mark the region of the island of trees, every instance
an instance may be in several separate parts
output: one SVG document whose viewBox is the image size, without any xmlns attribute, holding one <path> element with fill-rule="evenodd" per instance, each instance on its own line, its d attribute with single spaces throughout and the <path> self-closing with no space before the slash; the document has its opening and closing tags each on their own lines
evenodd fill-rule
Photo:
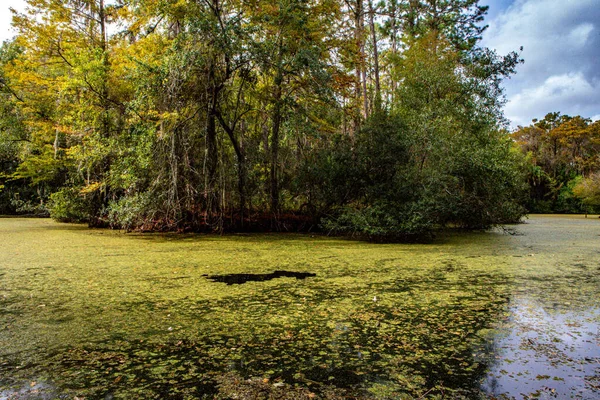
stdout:
<svg viewBox="0 0 600 400">
<path fill-rule="evenodd" d="M 18 35 L 0 47 L 0 214 L 21 213 L 49 214 L 56 219 L 124 229 L 174 231 L 323 230 L 378 239 L 402 239 L 426 235 L 446 226 L 480 228 L 519 220 L 526 211 L 583 212 L 598 204 L 600 132 L 598 122 L 552 114 L 509 135 L 501 110 L 504 100 L 501 83 L 521 61 L 516 52 L 503 56 L 479 45 L 487 9 L 476 0 L 181 0 L 177 1 L 133 0 L 27 0 L 27 11 L 12 19 Z"/>
</svg>

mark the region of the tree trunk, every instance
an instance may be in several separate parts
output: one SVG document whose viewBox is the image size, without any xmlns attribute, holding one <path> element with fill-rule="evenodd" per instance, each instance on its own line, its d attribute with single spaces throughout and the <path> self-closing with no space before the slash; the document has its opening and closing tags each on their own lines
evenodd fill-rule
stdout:
<svg viewBox="0 0 600 400">
<path fill-rule="evenodd" d="M 354 10 L 354 19 L 355 27 L 354 31 L 357 56 L 355 69 L 356 79 L 355 87 L 356 107 L 357 111 L 355 115 L 355 119 L 354 134 L 356 135 L 360 129 L 361 125 L 361 116 L 362 120 L 366 119 L 367 113 L 366 80 L 366 73 L 364 70 L 364 48 L 363 27 L 364 23 L 363 8 L 363 0 L 356 0 L 356 7 Z"/>
<path fill-rule="evenodd" d="M 110 63 L 108 55 L 108 44 L 106 24 L 105 1 L 99 0 L 99 2 L 90 3 L 90 16 L 95 16 L 94 21 L 90 20 L 89 25 L 90 32 L 94 40 L 92 45 L 101 52 L 102 74 L 102 80 L 97 92 L 101 109 L 99 132 L 102 138 L 108 140 L 111 134 L 109 93 L 108 82 L 108 76 L 110 69 Z M 89 226 L 103 226 L 101 211 L 107 206 L 109 199 L 109 192 L 110 188 L 103 188 L 92 195 Z M 95 179 L 102 181 L 109 173 L 112 163 L 111 156 L 107 155 L 101 159 L 95 169 Z M 98 37 L 94 27 L 96 21 L 100 29 L 100 37 Z"/>
<path fill-rule="evenodd" d="M 395 57 L 397 53 L 397 37 L 398 33 L 397 20 L 398 7 L 397 6 L 397 0 L 391 0 L 391 43 L 392 55 Z M 395 95 L 396 89 L 396 84 L 395 77 L 390 73 L 391 87 L 391 103 L 394 104 Z"/>
<path fill-rule="evenodd" d="M 270 149 L 271 151 L 270 182 L 270 209 L 272 214 L 275 215 L 279 210 L 279 201 L 278 168 L 278 158 L 280 139 L 280 131 L 282 119 L 282 85 L 283 79 L 281 71 L 278 71 L 275 81 L 274 107 L 272 119 L 272 129 Z"/>
<path fill-rule="evenodd" d="M 55 138 L 53 146 L 54 154 L 54 158 L 55 160 L 58 159 L 58 153 L 60 145 L 60 138 L 59 129 L 57 128 L 55 128 Z"/>
<path fill-rule="evenodd" d="M 363 118 L 366 119 L 369 115 L 369 107 L 367 85 L 366 57 L 365 49 L 364 30 L 364 13 L 363 0 L 357 0 L 358 9 L 360 10 L 359 15 L 360 47 L 360 58 L 362 81 L 363 112 Z"/>
<path fill-rule="evenodd" d="M 235 152 L 237 161 L 238 182 L 239 210 L 241 227 L 244 227 L 244 219 L 246 207 L 246 195 L 245 191 L 246 183 L 246 167 L 245 156 L 241 141 L 236 139 L 235 134 L 235 122 L 233 127 L 226 123 L 220 112 L 218 112 L 217 117 L 222 127 L 225 131 L 230 139 Z"/>
<path fill-rule="evenodd" d="M 375 80 L 375 90 L 374 111 L 379 112 L 381 109 L 381 101 L 382 103 L 381 94 L 380 78 L 379 65 L 378 44 L 374 20 L 375 16 L 375 10 L 373 6 L 372 0 L 369 0 L 369 13 L 370 17 L 369 22 L 373 46 L 373 57 Z"/>
<path fill-rule="evenodd" d="M 107 139 L 110 135 L 109 106 L 108 96 L 109 98 L 108 87 L 108 79 L 107 79 L 110 67 L 108 56 L 108 45 L 106 25 L 106 17 L 104 0 L 99 1 L 98 19 L 100 24 L 100 46 L 102 53 L 102 63 L 104 71 L 102 86 L 100 92 L 102 97 L 101 102 L 103 110 L 102 123 L 103 136 Z"/>
<path fill-rule="evenodd" d="M 218 212 L 219 206 L 219 197 L 216 188 L 216 179 L 218 164 L 218 155 L 216 123 L 216 108 L 218 92 L 217 88 L 213 88 L 210 101 L 209 109 L 207 117 L 206 138 L 206 172 L 205 191 L 206 207 L 208 223 L 212 223 L 212 217 Z"/>
</svg>

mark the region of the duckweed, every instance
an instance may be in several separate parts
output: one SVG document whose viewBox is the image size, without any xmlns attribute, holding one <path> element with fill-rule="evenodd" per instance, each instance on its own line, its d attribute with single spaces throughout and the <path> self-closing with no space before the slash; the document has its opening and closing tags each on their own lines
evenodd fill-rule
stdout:
<svg viewBox="0 0 600 400">
<path fill-rule="evenodd" d="M 430 244 L 373 244 L 337 238 L 303 235 L 232 235 L 228 236 L 129 234 L 37 219 L 0 219 L 0 399 L 72 398 L 153 399 L 240 398 L 339 399 L 520 397 L 527 395 L 578 393 L 581 398 L 599 397 L 600 221 L 593 218 L 538 216 L 508 230 L 473 233 L 449 233 Z M 308 280 L 282 274 L 275 279 L 262 279 L 229 285 L 206 278 L 217 276 L 269 276 L 275 271 L 310 273 Z"/>
</svg>

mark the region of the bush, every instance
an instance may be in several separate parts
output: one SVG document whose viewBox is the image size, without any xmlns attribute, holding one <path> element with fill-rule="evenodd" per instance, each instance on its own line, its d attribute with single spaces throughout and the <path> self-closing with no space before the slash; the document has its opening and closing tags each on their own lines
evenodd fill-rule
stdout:
<svg viewBox="0 0 600 400">
<path fill-rule="evenodd" d="M 353 151 L 346 157 L 335 157 L 340 148 L 332 148 L 330 157 L 321 157 L 331 161 L 321 165 L 325 170 L 313 175 L 322 177 L 321 187 L 323 192 L 331 193 L 331 187 L 337 187 L 341 177 L 347 177 L 345 192 L 350 194 L 344 203 L 340 203 L 322 222 L 323 228 L 333 233 L 357 235 L 376 241 L 400 241 L 428 239 L 435 230 L 448 226 L 476 229 L 484 229 L 495 225 L 520 221 L 525 209 L 519 204 L 524 200 L 526 187 L 518 153 L 514 152 L 508 139 L 500 132 L 487 128 L 456 135 L 439 132 L 430 140 L 423 140 L 417 129 L 411 129 L 399 117 L 381 114 L 371 118 L 357 136 Z"/>
<path fill-rule="evenodd" d="M 110 201 L 108 208 L 108 219 L 110 227 L 124 229 L 128 231 L 134 229 L 143 225 L 145 221 L 145 217 L 149 206 L 151 204 L 150 197 L 147 193 L 142 193 L 124 197 L 116 201 Z"/>
<path fill-rule="evenodd" d="M 600 172 L 596 172 L 585 178 L 582 178 L 575 181 L 573 187 L 573 193 L 577 198 L 581 199 L 582 203 L 587 207 L 586 212 L 600 211 Z"/>
<path fill-rule="evenodd" d="M 344 234 L 356 235 L 377 242 L 414 241 L 429 238 L 434 228 L 431 220 L 427 217 L 427 213 L 422 213 L 414 208 L 415 204 L 401 205 L 379 203 L 359 208 L 350 206 L 342 208 L 334 218 L 326 218 L 323 222 L 323 227 L 330 232 Z"/>
<path fill-rule="evenodd" d="M 28 215 L 40 217 L 48 217 L 48 210 L 43 202 L 39 202 L 30 200 L 11 199 L 10 203 L 14 209 L 16 214 L 21 215 Z"/>
<path fill-rule="evenodd" d="M 52 218 L 60 222 L 87 222 L 89 217 L 89 207 L 88 203 L 77 187 L 71 188 L 64 188 L 50 195 L 50 200 L 48 207 Z"/>
</svg>

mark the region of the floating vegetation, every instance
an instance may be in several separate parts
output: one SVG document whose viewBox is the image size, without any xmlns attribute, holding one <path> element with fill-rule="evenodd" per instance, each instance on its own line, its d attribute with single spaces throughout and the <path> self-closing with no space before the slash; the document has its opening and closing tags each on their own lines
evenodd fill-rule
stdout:
<svg viewBox="0 0 600 400">
<path fill-rule="evenodd" d="M 517 228 L 523 235 L 507 235 L 502 232 L 451 234 L 436 243 L 421 245 L 379 245 L 331 238 L 296 235 L 217 236 L 125 234 L 56 223 L 46 220 L 0 219 L 0 399 L 72 398 L 149 398 L 174 399 L 219 398 L 369 399 L 430 397 L 475 398 L 489 394 L 498 397 L 522 397 L 519 393 L 560 396 L 571 389 L 583 398 L 598 398 L 600 276 L 597 246 L 598 220 L 536 217 Z M 299 277 L 283 271 L 303 271 Z"/>
</svg>

